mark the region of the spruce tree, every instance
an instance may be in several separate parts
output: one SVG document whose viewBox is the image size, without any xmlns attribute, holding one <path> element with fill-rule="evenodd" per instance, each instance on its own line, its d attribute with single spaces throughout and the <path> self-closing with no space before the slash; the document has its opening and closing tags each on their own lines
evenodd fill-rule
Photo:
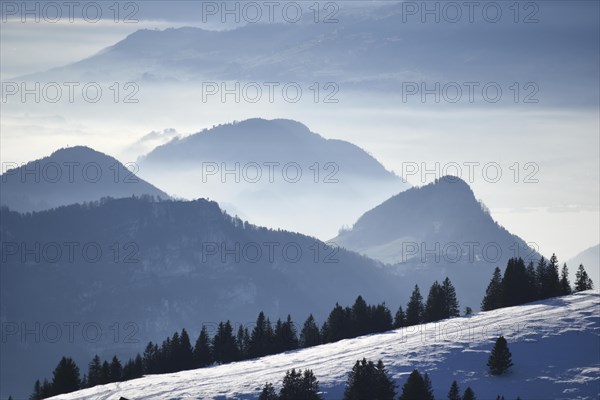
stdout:
<svg viewBox="0 0 600 400">
<path fill-rule="evenodd" d="M 530 261 L 526 267 L 527 289 L 527 302 L 531 302 L 537 300 L 539 296 L 538 292 L 539 288 L 536 276 L 536 272 L 533 261 Z"/>
<path fill-rule="evenodd" d="M 447 396 L 448 400 L 462 400 L 460 394 L 458 385 L 456 381 L 457 380 L 454 380 L 451 385 L 450 389 Z"/>
<path fill-rule="evenodd" d="M 390 310 L 386 307 L 385 303 L 384 303 L 369 307 L 369 329 L 367 333 L 377 333 L 389 331 L 393 328 L 393 321 Z"/>
<path fill-rule="evenodd" d="M 259 396 L 258 400 L 279 400 L 279 396 L 277 395 L 273 386 L 271 383 L 266 383 L 262 390 L 260 395 Z"/>
<path fill-rule="evenodd" d="M 75 363 L 71 358 L 63 357 L 53 372 L 53 377 L 51 386 L 52 388 L 52 395 L 56 395 L 73 392 L 80 389 L 80 374 L 79 369 Z"/>
<path fill-rule="evenodd" d="M 444 300 L 444 296 L 442 288 L 436 280 L 430 288 L 429 292 L 425 306 L 424 313 L 423 322 L 432 322 L 440 320 L 444 318 L 445 308 Z"/>
<path fill-rule="evenodd" d="M 110 365 L 107 360 L 105 360 L 102 365 L 101 372 L 101 384 L 105 384 L 110 383 L 111 372 Z"/>
<path fill-rule="evenodd" d="M 406 383 L 404 384 L 402 389 L 402 393 L 399 400 L 430 400 L 430 395 L 428 389 L 424 380 L 420 373 L 415 369 L 409 376 Z"/>
<path fill-rule="evenodd" d="M 500 268 L 496 267 L 493 274 L 492 278 L 488 286 L 483 300 L 481 306 L 481 311 L 487 311 L 496 309 L 502 307 L 502 278 Z"/>
<path fill-rule="evenodd" d="M 157 346 L 150 341 L 147 345 L 144 351 L 143 356 L 143 372 L 147 374 L 151 374 L 159 372 L 157 362 L 158 364 L 158 350 Z"/>
<path fill-rule="evenodd" d="M 427 372 L 423 375 L 423 379 L 425 386 L 427 394 L 427 396 L 425 400 L 434 400 L 434 396 L 433 391 L 432 384 L 429 376 Z"/>
<path fill-rule="evenodd" d="M 283 384 L 279 396 L 279 400 L 320 400 L 321 398 L 318 381 L 310 369 L 305 370 L 303 374 L 298 370 L 293 369 L 287 372 L 283 380 Z"/>
<path fill-rule="evenodd" d="M 538 296 L 537 299 L 543 299 L 545 294 L 547 290 L 544 288 L 546 284 L 547 280 L 547 263 L 543 255 L 538 262 L 536 266 L 536 274 L 537 292 Z"/>
<path fill-rule="evenodd" d="M 177 371 L 193 369 L 194 365 L 193 356 L 193 351 L 190 340 L 189 335 L 184 327 L 181 333 L 180 338 L 179 345 L 176 351 L 175 357 L 176 361 L 176 369 Z"/>
<path fill-rule="evenodd" d="M 569 274 L 567 265 L 564 263 L 562 268 L 561 273 L 560 285 L 561 295 L 568 295 L 572 292 L 569 279 L 568 276 Z"/>
<path fill-rule="evenodd" d="M 117 382 L 121 381 L 122 375 L 122 365 L 118 358 L 114 356 L 111 362 L 110 367 L 110 382 Z"/>
<path fill-rule="evenodd" d="M 33 391 L 29 398 L 29 400 L 40 400 L 43 398 L 42 395 L 42 387 L 40 382 L 39 379 L 35 382 Z"/>
<path fill-rule="evenodd" d="M 423 303 L 423 299 L 420 293 L 418 285 L 416 285 L 412 293 L 409 301 L 407 305 L 406 314 L 406 326 L 410 326 L 420 324 L 423 320 L 424 308 Z"/>
<path fill-rule="evenodd" d="M 444 318 L 451 318 L 460 316 L 460 309 L 459 304 L 457 299 L 456 290 L 448 277 L 446 277 L 442 284 L 442 292 L 444 296 Z"/>
<path fill-rule="evenodd" d="M 489 371 L 492 375 L 501 375 L 505 373 L 513 366 L 511 353 L 509 351 L 506 339 L 501 335 L 497 340 L 489 356 L 487 364 Z"/>
<path fill-rule="evenodd" d="M 476 398 L 473 390 L 469 387 L 468 386 L 463 395 L 463 396 L 462 400 L 476 400 Z"/>
<path fill-rule="evenodd" d="M 363 360 L 356 362 L 349 375 L 344 393 L 344 400 L 360 400 L 364 399 L 383 400 L 392 400 L 395 395 L 395 390 L 394 385 L 389 377 L 385 368 L 381 360 L 376 365 L 371 361 L 367 361 L 364 357 Z"/>
<path fill-rule="evenodd" d="M 316 346 L 321 344 L 321 337 L 319 329 L 312 314 L 310 314 L 306 321 L 305 320 L 300 336 L 299 346 L 304 348 L 309 347 Z"/>
<path fill-rule="evenodd" d="M 203 326 L 194 347 L 193 354 L 194 366 L 198 368 L 202 368 L 210 365 L 213 361 L 213 356 L 212 358 L 210 339 L 205 326 Z"/>
<path fill-rule="evenodd" d="M 352 310 L 349 308 L 344 308 L 337 303 L 328 316 L 326 323 L 326 328 L 327 328 L 322 337 L 325 343 L 330 343 L 352 337 L 353 332 L 352 325 Z"/>
<path fill-rule="evenodd" d="M 521 258 L 509 258 L 502 280 L 501 299 L 502 308 L 526 303 L 530 295 L 528 292 L 528 282 L 527 271 L 524 262 Z"/>
<path fill-rule="evenodd" d="M 395 315 L 394 322 L 394 327 L 395 329 L 403 327 L 406 325 L 406 319 L 405 314 L 402 308 L 402 306 L 400 306 L 397 311 Z"/>
<path fill-rule="evenodd" d="M 236 337 L 236 341 L 239 352 L 240 358 L 243 360 L 249 358 L 249 349 L 250 339 L 248 329 L 242 325 L 240 325 L 237 332 Z"/>
<path fill-rule="evenodd" d="M 255 358 L 264 356 L 271 353 L 273 341 L 273 334 L 270 322 L 261 310 L 257 318 L 256 324 L 250 336 L 249 351 L 249 356 Z"/>
<path fill-rule="evenodd" d="M 88 387 L 92 387 L 100 384 L 101 382 L 102 366 L 101 361 L 98 355 L 95 355 L 91 362 L 88 365 L 88 372 L 87 376 L 88 382 Z"/>
<path fill-rule="evenodd" d="M 581 263 L 576 274 L 575 291 L 578 292 L 593 289 L 593 281 L 589 277 L 583 265 Z"/>
<path fill-rule="evenodd" d="M 233 334 L 233 329 L 229 320 L 225 323 L 221 322 L 217 328 L 217 332 L 213 338 L 213 342 L 212 347 L 214 360 L 219 363 L 226 364 L 237 360 L 239 356 L 239 352 L 237 347 L 236 340 Z"/>
<path fill-rule="evenodd" d="M 54 391 L 51 383 L 46 379 L 44 379 L 41 389 L 42 397 L 40 398 L 44 399 L 48 397 L 50 397 L 54 395 Z"/>
<path fill-rule="evenodd" d="M 558 268 L 559 268 L 558 260 L 555 254 L 553 254 L 549 261 L 546 269 L 545 278 L 542 284 L 542 298 L 547 298 L 559 296 L 561 292 L 560 287 L 560 281 Z"/>
<path fill-rule="evenodd" d="M 369 309 L 367 304 L 363 298 L 359 295 L 356 300 L 351 310 L 351 331 L 350 333 L 351 337 L 357 337 L 369 333 Z"/>
</svg>

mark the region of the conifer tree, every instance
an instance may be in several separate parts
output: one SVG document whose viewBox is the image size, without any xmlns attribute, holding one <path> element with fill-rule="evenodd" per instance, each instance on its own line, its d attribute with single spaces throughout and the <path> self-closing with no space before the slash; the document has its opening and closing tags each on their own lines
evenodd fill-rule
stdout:
<svg viewBox="0 0 600 400">
<path fill-rule="evenodd" d="M 448 277 L 446 277 L 442 284 L 442 292 L 444 296 L 444 306 L 445 304 L 444 313 L 444 318 L 451 318 L 460 316 L 460 309 L 459 304 L 457 299 L 456 290 Z"/>
<path fill-rule="evenodd" d="M 365 334 L 369 332 L 369 309 L 367 304 L 360 294 L 352 307 L 351 316 L 351 332 L 349 333 L 351 337 L 357 337 Z"/>
<path fill-rule="evenodd" d="M 385 368 L 381 360 L 379 360 L 376 366 L 372 361 L 367 361 L 364 357 L 363 360 L 356 362 L 349 375 L 344 394 L 344 400 L 360 400 L 364 399 L 383 400 L 392 400 L 395 395 L 395 390 L 394 385 L 389 377 Z"/>
<path fill-rule="evenodd" d="M 481 306 L 481 311 L 488 311 L 502 307 L 502 278 L 500 268 L 496 267 L 493 274 L 492 278 L 488 286 L 483 300 Z"/>
<path fill-rule="evenodd" d="M 402 389 L 402 393 L 399 400 L 430 400 L 430 394 L 423 378 L 416 368 L 409 376 L 406 383 L 404 384 Z"/>
<path fill-rule="evenodd" d="M 301 332 L 300 337 L 299 345 L 304 348 L 309 347 L 315 346 L 321 344 L 321 337 L 319 329 L 312 314 L 310 314 L 304 324 Z"/>
<path fill-rule="evenodd" d="M 88 372 L 87 377 L 88 383 L 88 387 L 92 387 L 100 384 L 101 382 L 102 370 L 102 366 L 101 361 L 98 355 L 96 355 L 88 365 Z"/>
<path fill-rule="evenodd" d="M 48 397 L 53 396 L 54 391 L 53 390 L 52 384 L 46 379 L 45 378 L 42 384 L 42 390 L 41 388 L 42 397 L 40 398 L 44 399 Z"/>
<path fill-rule="evenodd" d="M 352 327 L 352 310 L 349 308 L 343 308 L 337 303 L 330 313 L 326 322 L 326 328 L 327 328 L 322 337 L 324 342 L 327 343 L 335 342 L 343 339 L 352 337 L 353 330 Z"/>
<path fill-rule="evenodd" d="M 459 388 L 457 383 L 455 379 L 451 385 L 450 389 L 447 396 L 448 400 L 462 400 L 461 396 L 460 395 Z"/>
<path fill-rule="evenodd" d="M 434 396 L 433 391 L 432 384 L 429 376 L 427 372 L 423 375 L 423 379 L 425 386 L 427 394 L 427 396 L 425 400 L 434 400 Z"/>
<path fill-rule="evenodd" d="M 536 276 L 536 272 L 533 261 L 530 261 L 526 267 L 527 287 L 527 302 L 531 302 L 537 300 L 539 297 L 538 291 L 539 289 Z"/>
<path fill-rule="evenodd" d="M 273 386 L 271 383 L 266 383 L 262 390 L 260 395 L 259 396 L 258 400 L 278 400 L 279 396 L 277 395 Z"/>
<path fill-rule="evenodd" d="M 111 372 L 110 365 L 107 360 L 105 360 L 102 365 L 101 372 L 101 384 L 105 384 L 110 383 Z"/>
<path fill-rule="evenodd" d="M 303 374 L 298 370 L 293 369 L 287 372 L 283 380 L 283 385 L 280 391 L 279 398 L 281 400 L 320 400 L 321 398 L 318 381 L 311 370 L 305 370 Z"/>
<path fill-rule="evenodd" d="M 463 395 L 463 396 L 462 400 L 476 400 L 476 398 L 473 390 L 469 387 L 468 386 Z"/>
<path fill-rule="evenodd" d="M 394 322 L 394 327 L 395 329 L 403 327 L 406 325 L 406 319 L 405 314 L 401 306 L 400 305 L 395 315 Z"/>
<path fill-rule="evenodd" d="M 250 357 L 261 357 L 271 353 L 273 338 L 272 328 L 269 320 L 265 316 L 262 310 L 257 318 L 256 325 L 253 330 L 250 337 L 249 350 Z"/>
<path fill-rule="evenodd" d="M 424 310 L 423 301 L 418 285 L 416 285 L 412 293 L 409 301 L 407 305 L 406 314 L 406 326 L 416 325 L 422 323 L 423 319 Z"/>
<path fill-rule="evenodd" d="M 122 365 L 118 358 L 114 355 L 112 361 L 111 359 L 110 370 L 110 382 L 118 382 L 121 380 L 122 376 Z"/>
<path fill-rule="evenodd" d="M 593 289 L 593 281 L 589 277 L 583 265 L 581 263 L 576 274 L 575 291 L 578 292 Z"/>
<path fill-rule="evenodd" d="M 229 363 L 237 360 L 239 356 L 238 350 L 230 321 L 223 323 L 222 321 L 217 328 L 217 332 L 213 338 L 213 343 L 212 345 L 214 361 L 225 364 L 225 363 Z"/>
<path fill-rule="evenodd" d="M 250 339 L 248 329 L 242 325 L 240 325 L 237 332 L 236 337 L 236 341 L 239 352 L 240 358 L 243 360 L 248 358 L 249 356 Z"/>
<path fill-rule="evenodd" d="M 384 303 L 369 307 L 369 322 L 368 329 L 367 333 L 378 333 L 388 331 L 393 328 L 393 321 L 390 310 L 386 307 L 385 303 Z"/>
<path fill-rule="evenodd" d="M 538 262 L 536 266 L 536 273 L 537 293 L 538 295 L 537 299 L 543 299 L 546 290 L 544 287 L 547 281 L 547 263 L 543 255 Z"/>
<path fill-rule="evenodd" d="M 63 357 L 53 372 L 53 377 L 51 386 L 52 390 L 52 395 L 57 395 L 65 393 L 69 393 L 80 389 L 80 374 L 79 369 L 75 363 L 71 358 Z"/>
<path fill-rule="evenodd" d="M 430 289 L 425 306 L 423 321 L 426 322 L 431 322 L 440 320 L 444 318 L 445 307 L 444 300 L 444 296 L 441 285 L 435 280 Z"/>
<path fill-rule="evenodd" d="M 210 339 L 205 326 L 202 326 L 201 331 L 196 342 L 193 350 L 193 354 L 194 366 L 200 368 L 206 367 L 212 363 L 213 359 L 211 351 Z"/>
<path fill-rule="evenodd" d="M 528 292 L 528 282 L 527 271 L 524 262 L 521 258 L 509 258 L 502 280 L 501 299 L 501 307 L 507 307 L 526 303 L 530 294 Z"/>
<path fill-rule="evenodd" d="M 560 287 L 561 295 L 568 295 L 572 292 L 569 279 L 568 276 L 569 274 L 567 265 L 564 262 L 561 272 Z"/>
<path fill-rule="evenodd" d="M 194 365 L 193 356 L 193 351 L 190 340 L 189 335 L 184 327 L 181 333 L 180 338 L 179 345 L 177 349 L 175 349 L 175 362 L 177 371 L 193 369 Z"/>
<path fill-rule="evenodd" d="M 505 373 L 513 366 L 511 353 L 509 351 L 506 339 L 501 335 L 497 340 L 489 356 L 487 364 L 489 371 L 492 375 L 501 375 Z"/>
<path fill-rule="evenodd" d="M 542 298 L 547 298 L 559 296 L 561 292 L 560 287 L 560 281 L 558 268 L 559 268 L 558 260 L 555 254 L 553 254 L 548 263 L 544 277 L 546 278 L 542 282 Z"/>
<path fill-rule="evenodd" d="M 33 391 L 29 398 L 29 400 L 40 400 L 43 398 L 42 395 L 42 387 L 40 382 L 39 379 L 35 382 Z"/>
</svg>

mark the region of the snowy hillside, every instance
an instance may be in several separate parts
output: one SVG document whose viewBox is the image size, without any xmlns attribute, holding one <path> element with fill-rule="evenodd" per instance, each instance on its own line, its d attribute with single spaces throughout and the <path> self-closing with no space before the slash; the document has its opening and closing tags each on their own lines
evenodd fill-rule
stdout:
<svg viewBox="0 0 600 400">
<path fill-rule="evenodd" d="M 258 397 L 259 390 L 266 381 L 272 382 L 278 388 L 285 371 L 292 368 L 311 368 L 318 378 L 326 399 L 341 399 L 348 372 L 356 360 L 363 357 L 374 360 L 381 358 L 398 386 L 402 385 L 413 368 L 430 373 L 436 398 L 445 398 L 452 380 L 456 379 L 462 388 L 472 387 L 478 399 L 495 399 L 498 393 L 511 400 L 519 396 L 524 399 L 597 399 L 600 394 L 600 291 L 589 291 L 565 297 L 477 314 L 469 318 L 460 318 L 347 340 L 298 351 L 232 364 L 171 374 L 149 376 L 132 381 L 100 386 L 57 397 L 54 399 L 118 399 L 123 396 L 129 399 L 188 399 L 227 398 L 252 399 Z M 501 334 L 506 337 L 513 356 L 514 366 L 510 375 L 492 378 L 486 371 L 486 361 L 494 340 Z"/>
</svg>

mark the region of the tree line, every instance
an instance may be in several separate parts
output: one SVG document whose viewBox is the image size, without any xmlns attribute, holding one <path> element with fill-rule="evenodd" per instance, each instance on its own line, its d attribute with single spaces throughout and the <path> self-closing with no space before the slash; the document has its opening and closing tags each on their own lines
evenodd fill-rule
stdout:
<svg viewBox="0 0 600 400">
<path fill-rule="evenodd" d="M 284 320 L 278 319 L 274 325 L 261 311 L 252 330 L 240 325 L 235 333 L 231 321 L 220 322 L 212 339 L 204 325 L 193 347 L 186 328 L 166 338 L 161 344 L 149 342 L 142 354 L 138 354 L 123 364 L 115 355 L 110 361 L 101 359 L 97 354 L 89 363 L 87 373 L 81 377 L 80 369 L 71 358 L 63 357 L 53 372 L 52 380 L 36 381 L 30 400 L 37 400 L 98 385 L 138 378 L 146 374 L 169 373 L 261 357 L 301 348 L 305 348 L 369 334 L 383 332 L 396 328 L 458 316 L 458 305 L 455 288 L 447 277 L 440 285 L 437 281 L 432 285 L 425 305 L 415 303 L 415 295 L 420 299 L 418 285 L 406 308 L 406 315 L 400 306 L 394 317 L 385 303 L 370 305 L 359 295 L 351 307 L 342 307 L 337 302 L 320 328 L 312 314 L 305 321 L 299 334 L 290 315 Z"/>
<path fill-rule="evenodd" d="M 583 265 L 580 265 L 576 275 L 575 288 L 570 287 L 568 266 L 564 263 L 559 274 L 559 260 L 554 253 L 548 261 L 542 256 L 535 266 L 532 260 L 527 266 L 522 258 L 511 258 L 508 262 L 503 275 L 501 273 L 500 268 L 496 267 L 481 304 L 481 311 L 487 311 L 504 307 L 508 307 L 548 298 L 566 295 L 576 292 L 593 289 L 593 283 L 587 274 Z"/>
</svg>

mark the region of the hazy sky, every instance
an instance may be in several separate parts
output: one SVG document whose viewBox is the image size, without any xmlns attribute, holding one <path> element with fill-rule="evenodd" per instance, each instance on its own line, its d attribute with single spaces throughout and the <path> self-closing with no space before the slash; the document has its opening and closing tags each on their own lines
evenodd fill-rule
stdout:
<svg viewBox="0 0 600 400">
<path fill-rule="evenodd" d="M 556 251 L 562 261 L 600 241 L 599 184 L 599 144 L 598 79 L 582 86 L 581 79 L 591 65 L 582 66 L 580 75 L 574 60 L 586 59 L 598 72 L 598 50 L 593 54 L 572 56 L 565 52 L 564 64 L 548 66 L 549 70 L 572 71 L 556 84 L 551 93 L 540 88 L 540 103 L 532 105 L 465 107 L 435 104 L 403 103 L 395 96 L 380 97 L 345 91 L 339 104 L 215 104 L 210 107 L 198 107 L 192 102 L 194 91 L 160 91 L 150 88 L 144 95 L 144 104 L 98 109 L 74 106 L 68 109 L 48 106 L 21 107 L 1 115 L 2 161 L 22 162 L 41 157 L 67 145 L 85 144 L 115 156 L 123 161 L 132 161 L 147 150 L 135 144 L 137 140 L 152 131 L 167 132 L 166 138 L 193 133 L 215 124 L 254 117 L 296 119 L 325 137 L 348 140 L 367 150 L 388 168 L 400 174 L 417 165 L 420 171 L 407 177 L 410 183 L 420 185 L 433 180 L 433 174 L 421 176 L 421 167 L 452 171 L 457 163 L 466 181 L 469 163 L 478 163 L 471 184 L 477 196 L 489 206 L 495 219 L 514 233 L 538 245 L 541 252 L 546 254 Z M 29 21 L 23 24 L 12 11 L 2 8 L 0 73 L 3 80 L 68 64 L 93 55 L 138 29 L 192 26 L 214 29 L 232 28 L 233 23 L 221 24 L 214 20 L 202 22 L 202 8 L 198 2 L 136 2 L 136 8 L 127 8 L 127 2 L 120 3 L 119 22 L 114 23 L 112 10 L 103 9 L 103 19 L 95 23 L 85 22 L 77 11 L 73 23 L 65 17 L 56 23 Z M 559 52 L 567 48 L 574 52 L 589 51 L 588 43 L 568 43 L 568 32 L 576 28 L 597 35 L 589 41 L 598 42 L 598 2 L 530 2 L 539 8 L 539 30 L 536 34 L 564 29 L 565 35 L 539 39 L 540 51 Z M 500 165 L 503 176 L 497 183 L 481 170 L 487 165 Z M 565 100 L 556 94 L 562 84 L 566 95 L 576 88 L 576 95 Z M 125 14 L 133 11 L 138 22 L 124 23 Z M 520 53 L 514 60 L 515 67 L 528 64 Z M 576 12 L 576 7 L 592 7 L 586 12 Z M 484 44 L 489 50 L 493 51 L 494 43 Z M 428 30 L 427 23 L 418 28 Z M 438 66 L 441 75 L 445 66 Z M 520 11 L 531 13 L 534 8 Z"/>
</svg>

